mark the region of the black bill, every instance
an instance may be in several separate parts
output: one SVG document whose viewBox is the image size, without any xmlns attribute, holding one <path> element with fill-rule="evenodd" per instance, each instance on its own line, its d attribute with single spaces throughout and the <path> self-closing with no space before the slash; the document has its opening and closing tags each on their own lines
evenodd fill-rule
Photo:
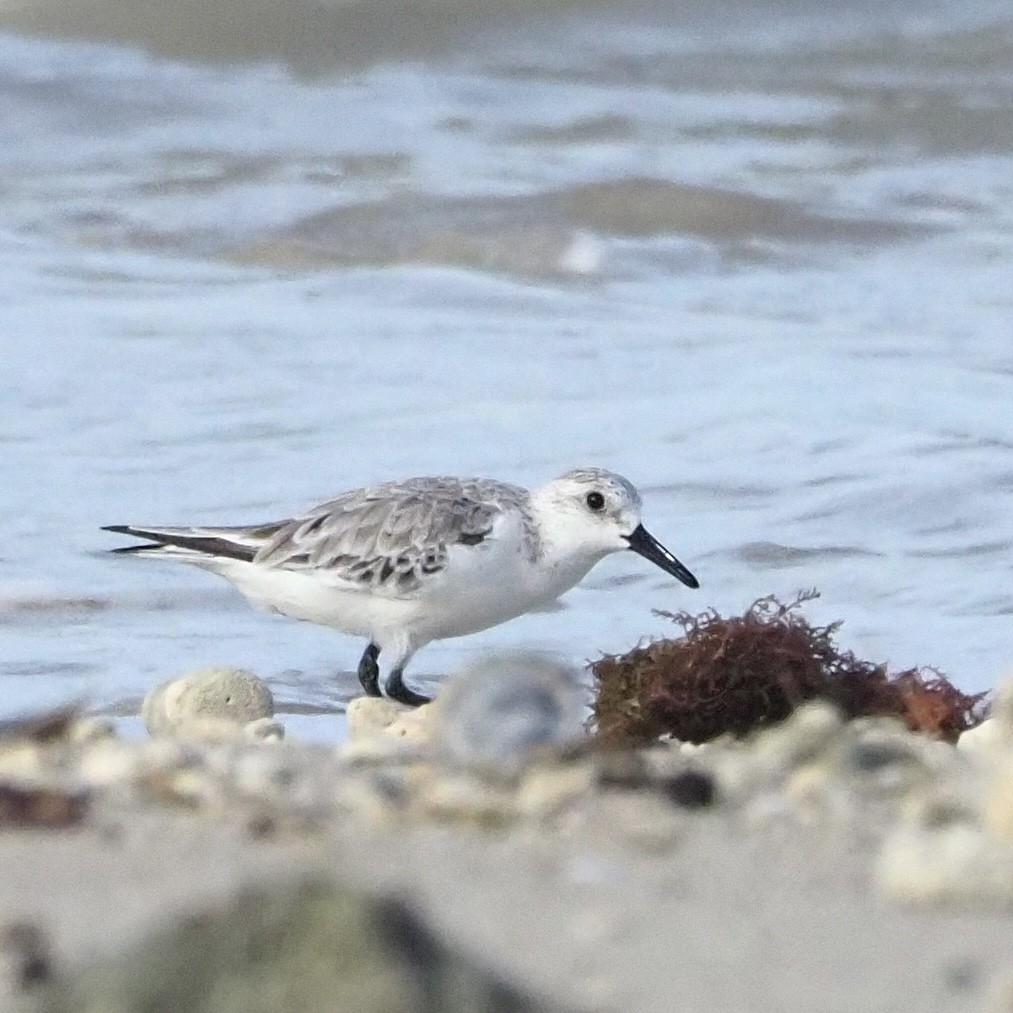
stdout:
<svg viewBox="0 0 1013 1013">
<path fill-rule="evenodd" d="M 627 538 L 630 549 L 652 562 L 691 588 L 699 588 L 699 582 L 685 566 L 641 525 L 636 528 Z"/>
</svg>

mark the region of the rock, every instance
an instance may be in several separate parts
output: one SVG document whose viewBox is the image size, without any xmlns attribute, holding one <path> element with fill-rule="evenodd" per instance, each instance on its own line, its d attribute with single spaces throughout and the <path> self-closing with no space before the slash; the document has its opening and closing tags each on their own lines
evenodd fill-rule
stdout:
<svg viewBox="0 0 1013 1013">
<path fill-rule="evenodd" d="M 226 667 L 210 667 L 159 685 L 148 693 L 142 705 L 142 716 L 149 733 L 154 736 L 174 736 L 214 740 L 241 736 L 243 727 L 262 718 L 272 718 L 274 713 L 273 698 L 267 685 L 254 674 L 242 669 Z"/>
<path fill-rule="evenodd" d="M 375 755 L 379 759 L 389 756 L 404 746 L 423 747 L 430 741 L 433 704 L 424 704 L 420 707 L 408 707 L 382 697 L 364 697 L 349 700 L 345 712 L 348 722 L 348 742 L 341 752 L 345 759 L 370 759 Z"/>
<path fill-rule="evenodd" d="M 585 693 L 572 669 L 535 654 L 516 654 L 476 662 L 447 680 L 435 705 L 434 740 L 440 751 L 451 763 L 490 774 L 515 776 L 532 760 L 584 739 Z"/>
</svg>

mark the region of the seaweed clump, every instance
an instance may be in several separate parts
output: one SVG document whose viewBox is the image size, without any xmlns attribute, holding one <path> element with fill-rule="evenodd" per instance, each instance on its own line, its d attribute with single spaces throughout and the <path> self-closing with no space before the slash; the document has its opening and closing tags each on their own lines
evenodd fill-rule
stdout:
<svg viewBox="0 0 1013 1013">
<path fill-rule="evenodd" d="M 803 702 L 817 697 L 831 701 L 849 718 L 878 715 L 900 718 L 909 728 L 951 742 L 984 719 L 984 694 L 964 694 L 936 670 L 913 668 L 891 675 L 885 665 L 864 661 L 837 649 L 833 639 L 841 623 L 813 627 L 799 612 L 801 606 L 819 595 L 809 590 L 785 605 L 772 595 L 755 601 L 742 616 L 724 618 L 711 609 L 700 614 L 656 612 L 682 626 L 684 637 L 654 641 L 622 655 L 602 657 L 589 666 L 597 688 L 590 725 L 605 744 L 639 745 L 666 735 L 698 744 L 726 733 L 739 736 L 765 725 L 781 721 Z"/>
</svg>

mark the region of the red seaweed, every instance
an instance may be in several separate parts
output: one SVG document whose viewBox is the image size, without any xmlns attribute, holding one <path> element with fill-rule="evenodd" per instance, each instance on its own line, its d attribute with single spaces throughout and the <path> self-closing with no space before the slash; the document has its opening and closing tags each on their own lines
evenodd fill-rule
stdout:
<svg viewBox="0 0 1013 1013">
<path fill-rule="evenodd" d="M 809 590 L 785 605 L 773 596 L 758 599 L 740 616 L 724 618 L 712 609 L 698 614 L 656 612 L 683 627 L 682 638 L 657 640 L 622 655 L 604 656 L 590 665 L 596 688 L 591 725 L 603 742 L 616 745 L 644 744 L 663 735 L 700 743 L 726 733 L 739 736 L 787 717 L 797 706 L 810 699 L 823 698 L 835 703 L 848 718 L 878 715 L 897 717 L 911 729 L 951 742 L 983 719 L 985 694 L 964 694 L 934 668 L 910 669 L 891 675 L 885 665 L 864 661 L 837 649 L 833 640 L 841 622 L 815 627 L 800 614 L 801 606 L 819 595 Z"/>
</svg>

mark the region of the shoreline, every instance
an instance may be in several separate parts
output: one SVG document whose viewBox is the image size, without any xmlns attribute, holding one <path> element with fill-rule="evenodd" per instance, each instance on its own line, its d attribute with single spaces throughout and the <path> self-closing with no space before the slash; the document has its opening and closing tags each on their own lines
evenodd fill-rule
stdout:
<svg viewBox="0 0 1013 1013">
<path fill-rule="evenodd" d="M 677 1007 L 711 1011 L 1007 1010 L 1013 982 L 1013 842 L 1009 824 L 1011 752 L 1005 741 L 971 749 L 936 742 L 882 718 L 845 721 L 825 703 L 806 704 L 781 724 L 748 738 L 688 747 L 672 742 L 635 750 L 547 748 L 511 771 L 445 749 L 453 710 L 447 703 L 409 711 L 383 701 L 362 700 L 350 713 L 351 740 L 339 749 L 295 741 L 122 740 L 81 721 L 0 741 L 0 785 L 49 786 L 48 808 L 22 810 L 20 826 L 8 816 L 0 842 L 2 1007 L 26 1013 L 140 1009 L 143 991 L 170 982 L 186 1008 L 213 1010 L 291 1008 L 330 1010 L 341 994 L 381 998 L 394 1009 L 517 1009 L 653 1013 Z M 81 793 L 81 811 L 53 807 L 59 793 Z M 345 968 L 336 956 L 351 945 L 368 954 Z M 290 962 L 280 941 L 296 937 L 305 944 Z M 246 962 L 255 929 L 261 962 Z M 297 1006 L 278 1006 L 271 995 L 286 994 Z M 301 966 L 306 951 L 314 955 L 312 975 Z"/>
</svg>

